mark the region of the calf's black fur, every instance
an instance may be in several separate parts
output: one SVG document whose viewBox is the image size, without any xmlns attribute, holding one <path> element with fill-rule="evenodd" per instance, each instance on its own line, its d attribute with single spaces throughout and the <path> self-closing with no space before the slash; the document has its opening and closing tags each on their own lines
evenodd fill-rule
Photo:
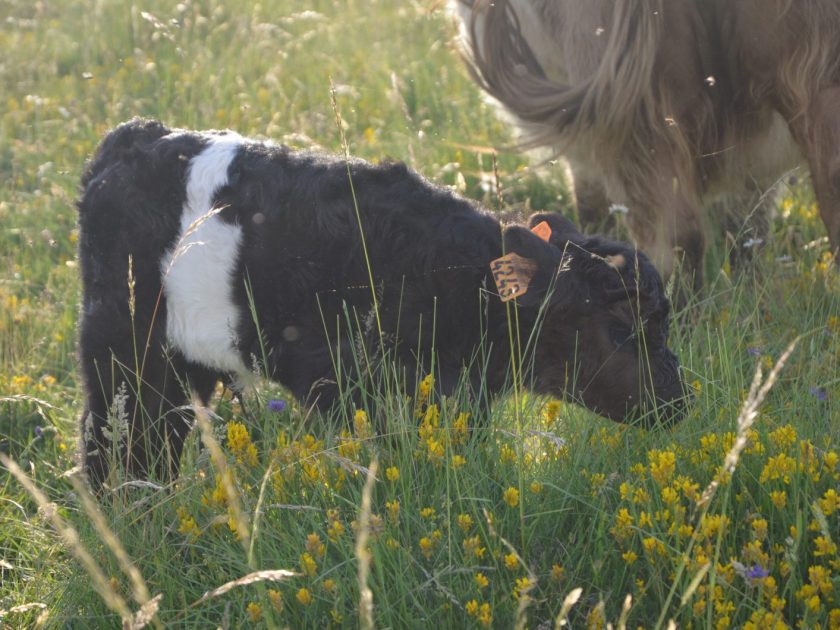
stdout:
<svg viewBox="0 0 840 630">
<path fill-rule="evenodd" d="M 116 451 L 132 476 L 172 477 L 192 421 L 185 408 L 190 392 L 206 403 L 218 379 L 255 368 L 289 388 L 296 397 L 327 409 L 340 398 L 340 384 L 350 381 L 351 354 L 362 342 L 373 357 L 382 350 L 400 366 L 408 384 L 429 369 L 434 349 L 436 385 L 445 395 L 465 376 L 479 395 L 491 396 L 507 386 L 510 360 L 507 306 L 499 301 L 489 264 L 507 251 L 537 262 L 528 292 L 515 300 L 520 339 L 536 336 L 525 381 L 534 391 L 574 400 L 616 421 L 632 421 L 645 414 L 672 422 L 683 413 L 683 388 L 676 357 L 668 348 L 669 306 L 658 274 L 644 255 L 625 245 L 597 236 L 582 236 L 568 221 L 555 214 L 535 214 L 529 227 L 546 220 L 553 232 L 547 242 L 522 225 L 503 226 L 477 204 L 430 183 L 399 163 L 370 164 L 241 138 L 232 133 L 171 130 L 156 121 L 134 119 L 106 135 L 82 178 L 79 255 L 83 286 L 79 352 L 87 405 L 82 419 L 82 461 L 90 482 L 98 487 L 108 478 L 110 454 Z M 358 207 L 379 311 L 380 338 L 355 203 Z M 227 308 L 232 314 L 217 331 L 207 324 Z M 203 216 L 187 225 L 185 218 L 188 209 Z M 167 327 L 168 318 L 182 322 L 178 333 Z"/>
</svg>

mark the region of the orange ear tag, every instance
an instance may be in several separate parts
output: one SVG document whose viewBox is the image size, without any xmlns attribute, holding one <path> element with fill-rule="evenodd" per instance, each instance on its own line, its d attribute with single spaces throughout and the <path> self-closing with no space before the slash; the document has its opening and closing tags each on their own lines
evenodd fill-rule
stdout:
<svg viewBox="0 0 840 630">
<path fill-rule="evenodd" d="M 529 284 L 537 269 L 536 261 L 522 257 L 515 253 L 510 253 L 490 262 L 490 268 L 494 278 L 498 292 L 502 302 L 507 302 L 523 295 L 527 292 Z"/>
<path fill-rule="evenodd" d="M 552 231 L 547 221 L 543 221 L 531 228 L 532 232 L 544 241 L 549 242 Z"/>
</svg>

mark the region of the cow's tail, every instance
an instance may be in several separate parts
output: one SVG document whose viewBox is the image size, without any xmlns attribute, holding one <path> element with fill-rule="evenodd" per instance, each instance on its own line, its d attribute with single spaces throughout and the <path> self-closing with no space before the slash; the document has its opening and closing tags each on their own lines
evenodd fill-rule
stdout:
<svg viewBox="0 0 840 630">
<path fill-rule="evenodd" d="M 108 133 L 99 144 L 92 158 L 86 166 L 81 179 L 81 188 L 83 193 L 93 181 L 99 179 L 113 166 L 131 159 L 138 151 L 144 149 L 162 137 L 170 133 L 170 130 L 159 121 L 135 118 L 119 125 Z M 79 211 L 83 211 L 82 205 Z"/>
<path fill-rule="evenodd" d="M 472 76 L 485 91 L 498 101 L 518 119 L 524 132 L 523 146 L 562 146 L 580 138 L 600 154 L 611 147 L 616 150 L 644 129 L 655 129 L 653 118 L 657 110 L 654 68 L 662 34 L 662 0 L 616 0 L 611 6 L 609 22 L 592 38 L 603 37 L 605 42 L 592 42 L 592 53 L 600 55 L 596 71 L 584 80 L 572 83 L 548 76 L 523 29 L 514 3 L 509 0 L 456 0 L 462 19 L 461 47 Z M 528 6 L 538 19 L 543 18 L 538 44 L 552 46 L 548 53 L 559 59 L 563 52 L 562 34 L 545 29 L 557 28 L 560 11 L 547 2 L 540 7 Z M 600 11 L 603 0 L 585 0 Z"/>
</svg>

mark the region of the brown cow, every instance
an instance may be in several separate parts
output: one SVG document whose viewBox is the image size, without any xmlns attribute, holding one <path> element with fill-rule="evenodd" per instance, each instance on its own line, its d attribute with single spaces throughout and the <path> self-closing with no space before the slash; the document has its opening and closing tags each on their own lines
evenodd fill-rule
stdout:
<svg viewBox="0 0 840 630">
<path fill-rule="evenodd" d="M 840 0 L 459 0 L 453 3 L 461 18 L 463 47 L 475 80 L 519 120 L 529 145 L 560 147 L 583 172 L 585 193 L 593 195 L 592 174 L 604 183 L 610 198 L 629 206 L 628 220 L 633 236 L 661 269 L 671 271 L 677 254 L 699 278 L 705 247 L 705 209 L 721 200 L 743 204 L 751 194 L 755 200 L 794 165 L 807 162 L 833 253 L 840 247 Z"/>
</svg>

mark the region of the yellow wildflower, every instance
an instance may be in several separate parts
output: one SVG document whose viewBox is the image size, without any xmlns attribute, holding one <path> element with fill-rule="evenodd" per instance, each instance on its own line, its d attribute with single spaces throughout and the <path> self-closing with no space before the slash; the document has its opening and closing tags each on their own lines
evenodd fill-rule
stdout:
<svg viewBox="0 0 840 630">
<path fill-rule="evenodd" d="M 479 589 L 484 589 L 489 585 L 489 581 L 485 574 L 481 572 L 477 572 L 474 576 L 474 581 L 476 585 Z"/>
<path fill-rule="evenodd" d="M 669 486 L 662 489 L 662 494 L 661 492 L 662 499 L 665 504 L 671 505 L 675 503 L 679 500 L 679 496 L 676 490 Z"/>
<path fill-rule="evenodd" d="M 462 467 L 466 464 L 466 458 L 459 454 L 452 455 L 451 462 L 452 468 L 457 470 Z"/>
<path fill-rule="evenodd" d="M 364 410 L 359 409 L 355 411 L 354 420 L 354 430 L 357 438 L 364 440 L 370 438 L 372 435 L 372 429 L 367 414 Z"/>
<path fill-rule="evenodd" d="M 473 599 L 466 603 L 465 608 L 467 613 L 472 616 L 476 616 L 478 612 L 479 608 L 479 604 L 478 604 L 477 600 Z"/>
<path fill-rule="evenodd" d="M 423 518 L 431 520 L 435 518 L 436 514 L 436 510 L 431 507 L 422 508 L 420 513 Z"/>
<path fill-rule="evenodd" d="M 761 518 L 757 518 L 752 521 L 752 528 L 755 535 L 758 540 L 764 540 L 767 538 L 768 528 L 768 523 L 766 519 Z"/>
<path fill-rule="evenodd" d="M 837 452 L 833 451 L 829 451 L 824 454 L 823 459 L 823 465 L 828 471 L 833 472 L 837 467 L 840 456 Z"/>
<path fill-rule="evenodd" d="M 527 596 L 527 592 L 532 588 L 533 588 L 534 584 L 528 577 L 520 577 L 515 580 L 515 585 L 513 591 L 513 597 L 518 600 L 523 596 Z"/>
<path fill-rule="evenodd" d="M 227 443 L 228 447 L 238 463 L 252 467 L 257 465 L 258 461 L 257 449 L 253 443 L 247 428 L 243 423 L 232 421 L 227 424 Z"/>
<path fill-rule="evenodd" d="M 516 508 L 519 504 L 520 498 L 520 494 L 518 489 L 510 487 L 506 489 L 503 495 L 504 501 L 512 508 Z"/>
<path fill-rule="evenodd" d="M 386 476 L 387 480 L 393 482 L 399 480 L 400 474 L 398 467 L 394 466 L 391 466 L 386 469 Z"/>
<path fill-rule="evenodd" d="M 634 552 L 632 550 L 628 550 L 622 554 L 622 558 L 627 565 L 631 565 L 638 559 L 638 555 Z"/>
<path fill-rule="evenodd" d="M 328 527 L 327 530 L 327 535 L 329 539 L 335 542 L 344 534 L 345 528 L 343 524 L 338 520 L 334 519 Z"/>
<path fill-rule="evenodd" d="M 268 596 L 273 608 L 277 612 L 282 612 L 284 605 L 282 593 L 280 591 L 273 589 L 268 589 Z"/>
<path fill-rule="evenodd" d="M 309 552 L 304 552 L 300 557 L 300 565 L 301 571 L 304 575 L 312 577 L 317 573 L 317 563 Z"/>
<path fill-rule="evenodd" d="M 675 471 L 676 457 L 674 451 L 665 451 L 651 450 L 648 455 L 651 477 L 659 486 L 666 486 L 670 481 Z"/>
<path fill-rule="evenodd" d="M 796 460 L 788 456 L 784 452 L 776 456 L 768 458 L 759 478 L 759 483 L 764 483 L 768 481 L 781 479 L 786 484 L 790 484 L 790 474 L 796 470 Z"/>
<path fill-rule="evenodd" d="M 296 594 L 296 598 L 299 603 L 304 606 L 310 605 L 312 601 L 312 595 L 308 588 L 303 587 L 298 590 Z"/>
<path fill-rule="evenodd" d="M 831 556 L 837 555 L 837 546 L 831 539 L 824 536 L 818 536 L 813 543 L 815 548 L 814 553 L 814 557 Z"/>
<path fill-rule="evenodd" d="M 398 523 L 400 511 L 400 504 L 398 500 L 394 500 L 392 501 L 386 501 L 386 508 L 390 522 L 395 525 Z"/>
<path fill-rule="evenodd" d="M 336 587 L 336 581 L 331 578 L 326 578 L 322 583 L 322 587 L 324 591 L 329 593 L 334 591 Z"/>
<path fill-rule="evenodd" d="M 627 508 L 621 508 L 617 514 L 615 520 L 615 524 L 611 531 L 617 541 L 621 542 L 630 536 L 632 532 L 633 518 Z"/>
<path fill-rule="evenodd" d="M 559 564 L 556 563 L 552 565 L 550 576 L 552 580 L 560 582 L 565 576 L 565 569 Z"/>
<path fill-rule="evenodd" d="M 428 537 L 422 537 L 419 541 L 418 545 L 423 556 L 428 560 L 430 559 L 432 554 L 433 548 L 433 541 Z"/>
<path fill-rule="evenodd" d="M 418 400 L 424 401 L 428 399 L 432 390 L 434 383 L 434 378 L 432 374 L 428 374 L 427 376 L 422 379 L 418 386 Z"/>
<path fill-rule="evenodd" d="M 787 495 L 785 490 L 778 490 L 774 491 L 771 491 L 770 495 L 771 501 L 776 508 L 780 510 L 785 509 L 787 502 Z"/>
<path fill-rule="evenodd" d="M 549 427 L 555 423 L 559 416 L 563 403 L 557 400 L 552 400 L 547 403 L 543 411 L 543 418 L 545 425 Z"/>
<path fill-rule="evenodd" d="M 474 522 L 472 518 L 469 514 L 463 513 L 457 516 L 457 524 L 460 529 L 466 534 L 472 527 Z"/>
<path fill-rule="evenodd" d="M 540 494 L 543 490 L 543 484 L 537 481 L 533 481 L 529 486 L 529 490 L 534 494 Z"/>
<path fill-rule="evenodd" d="M 468 436 L 468 421 L 470 416 L 470 412 L 461 412 L 454 421 L 452 427 L 452 441 L 453 445 L 459 445 L 464 443 Z"/>
<path fill-rule="evenodd" d="M 262 608 L 260 604 L 255 602 L 251 602 L 247 605 L 246 612 L 248 617 L 251 622 L 255 623 L 259 622 L 262 618 Z"/>
<path fill-rule="evenodd" d="M 462 544 L 467 559 L 471 561 L 483 558 L 486 552 L 486 548 L 481 545 L 481 541 L 480 536 L 476 535 L 469 538 L 465 538 Z"/>
<path fill-rule="evenodd" d="M 819 501 L 819 505 L 821 510 L 825 516 L 831 516 L 836 510 L 840 509 L 840 496 L 834 488 L 830 488 L 824 493 L 823 497 Z"/>
<path fill-rule="evenodd" d="M 507 444 L 503 444 L 500 449 L 499 459 L 503 463 L 515 463 L 517 458 L 516 451 Z"/>
<path fill-rule="evenodd" d="M 513 570 L 519 567 L 519 562 L 517 556 L 513 553 L 508 553 L 503 558 L 505 567 L 510 570 Z"/>
<path fill-rule="evenodd" d="M 197 538 L 201 535 L 201 531 L 192 515 L 183 507 L 178 507 L 176 511 L 179 518 L 179 523 L 178 532 L 187 535 Z"/>
<path fill-rule="evenodd" d="M 305 546 L 306 549 L 314 558 L 319 559 L 323 557 L 326 549 L 325 545 L 321 540 L 319 535 L 315 533 L 312 533 L 307 536 L 307 540 Z"/>
<path fill-rule="evenodd" d="M 795 429 L 792 425 L 787 424 L 769 433 L 768 437 L 770 441 L 777 449 L 782 451 L 786 450 L 795 444 L 797 440 L 797 434 Z"/>
<path fill-rule="evenodd" d="M 492 623 L 493 619 L 489 603 L 481 603 L 477 617 L 480 624 L 485 627 L 490 627 Z"/>
</svg>

